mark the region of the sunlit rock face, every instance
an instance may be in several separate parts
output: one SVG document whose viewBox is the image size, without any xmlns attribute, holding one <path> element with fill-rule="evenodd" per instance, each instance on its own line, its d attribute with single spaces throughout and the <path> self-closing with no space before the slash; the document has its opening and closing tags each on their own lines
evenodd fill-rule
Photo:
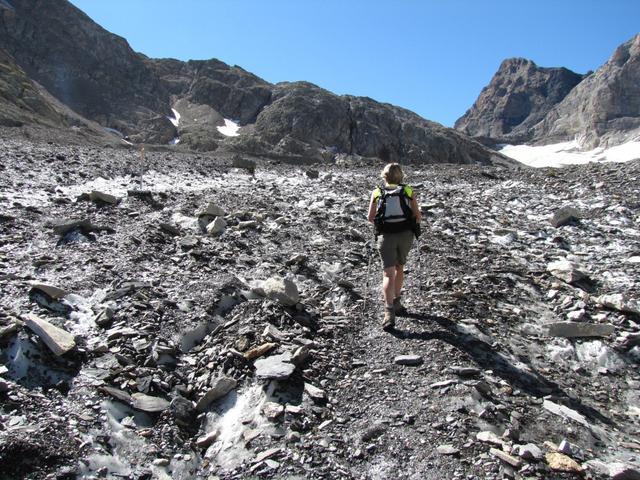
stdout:
<svg viewBox="0 0 640 480">
<path fill-rule="evenodd" d="M 488 144 L 510 143 L 519 144 L 528 143 L 542 145 L 576 141 L 579 149 L 590 150 L 599 147 L 611 147 L 637 139 L 640 128 L 640 34 L 618 47 L 607 62 L 595 71 L 583 76 L 562 68 L 540 68 L 531 61 L 523 59 L 510 59 L 504 61 L 488 86 L 484 88 L 474 105 L 454 124 L 457 129 Z"/>
<path fill-rule="evenodd" d="M 533 61 L 520 58 L 514 58 L 503 61 L 489 85 L 485 87 L 472 107 L 455 124 L 456 129 L 473 137 L 477 137 L 489 143 L 524 143 L 532 139 L 532 127 L 544 118 L 554 106 L 564 99 L 567 94 L 582 80 L 583 76 L 564 68 L 545 68 L 537 66 Z"/>
</svg>

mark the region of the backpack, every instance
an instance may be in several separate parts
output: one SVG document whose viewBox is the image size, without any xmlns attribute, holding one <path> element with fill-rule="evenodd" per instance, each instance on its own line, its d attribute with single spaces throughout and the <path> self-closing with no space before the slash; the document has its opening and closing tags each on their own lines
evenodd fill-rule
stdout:
<svg viewBox="0 0 640 480">
<path fill-rule="evenodd" d="M 389 189 L 384 186 L 378 187 L 380 194 L 378 200 L 376 214 L 374 222 L 376 234 L 387 233 L 396 233 L 414 229 L 415 222 L 409 202 L 409 198 L 406 193 L 404 184 L 400 184 L 393 188 Z"/>
</svg>

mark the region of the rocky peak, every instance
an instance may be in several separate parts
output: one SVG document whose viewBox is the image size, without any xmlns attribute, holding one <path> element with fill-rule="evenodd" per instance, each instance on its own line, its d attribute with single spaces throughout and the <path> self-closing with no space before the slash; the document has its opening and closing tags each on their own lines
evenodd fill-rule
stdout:
<svg viewBox="0 0 640 480">
<path fill-rule="evenodd" d="M 590 149 L 599 146 L 611 146 L 636 138 L 640 135 L 640 35 L 636 35 L 617 49 L 605 64 L 576 87 L 561 103 L 557 105 L 535 129 L 533 140 L 540 143 L 552 143 L 577 139 L 583 148 Z"/>
<path fill-rule="evenodd" d="M 537 66 L 533 61 L 522 58 L 511 58 L 504 60 L 488 86 L 484 88 L 474 105 L 455 123 L 455 128 L 469 135 L 483 139 L 486 143 L 511 143 L 530 140 L 532 126 L 536 124 L 582 80 L 582 76 L 564 68 L 545 68 Z"/>
</svg>

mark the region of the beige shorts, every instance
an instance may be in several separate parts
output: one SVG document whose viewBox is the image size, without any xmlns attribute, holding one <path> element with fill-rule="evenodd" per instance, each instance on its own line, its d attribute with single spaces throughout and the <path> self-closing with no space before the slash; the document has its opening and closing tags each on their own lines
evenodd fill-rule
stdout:
<svg viewBox="0 0 640 480">
<path fill-rule="evenodd" d="M 377 245 L 381 259 L 383 264 L 383 268 L 387 268 L 406 264 L 408 254 L 413 243 L 414 235 L 411 230 L 402 232 L 381 234 L 377 241 Z"/>
</svg>

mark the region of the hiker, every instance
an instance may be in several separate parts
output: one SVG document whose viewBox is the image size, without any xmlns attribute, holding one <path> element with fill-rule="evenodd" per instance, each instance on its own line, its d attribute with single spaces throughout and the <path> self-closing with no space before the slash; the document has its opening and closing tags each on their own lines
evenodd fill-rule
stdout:
<svg viewBox="0 0 640 480">
<path fill-rule="evenodd" d="M 396 163 L 390 163 L 385 166 L 381 174 L 385 184 L 374 189 L 371 195 L 368 213 L 368 221 L 374 224 L 376 232 L 376 241 L 383 268 L 383 276 L 382 287 L 385 305 L 385 312 L 382 325 L 384 330 L 390 330 L 394 328 L 396 314 L 405 314 L 406 310 L 401 303 L 401 294 L 404 278 L 404 266 L 407 260 L 408 253 L 412 245 L 414 236 L 420 236 L 419 228 L 422 218 L 415 193 L 411 187 L 402 183 L 404 175 L 400 165 Z"/>
</svg>

